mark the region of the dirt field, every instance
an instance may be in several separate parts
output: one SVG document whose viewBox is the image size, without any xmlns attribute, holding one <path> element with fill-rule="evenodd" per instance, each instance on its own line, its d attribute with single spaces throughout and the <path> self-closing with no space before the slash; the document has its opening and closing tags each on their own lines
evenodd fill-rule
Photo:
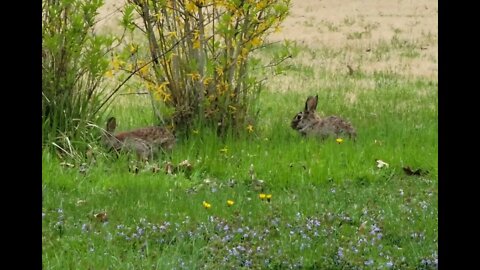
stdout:
<svg viewBox="0 0 480 270">
<path fill-rule="evenodd" d="M 396 34 L 401 39 L 409 41 L 420 47 L 421 53 L 416 57 L 407 59 L 393 55 L 387 62 L 370 62 L 368 69 L 392 69 L 402 73 L 418 76 L 436 77 L 438 72 L 437 62 L 438 56 L 438 3 L 434 0 L 341 0 L 293 0 L 291 13 L 284 23 L 282 32 L 272 36 L 271 41 L 286 38 L 293 40 L 312 48 L 326 47 L 344 49 L 351 51 L 372 49 L 381 41 L 390 41 Z M 352 38 L 360 35 L 370 30 L 370 32 L 360 38 Z M 403 68 L 398 68 L 399 64 Z"/>
<path fill-rule="evenodd" d="M 315 50 L 325 48 L 344 51 L 341 57 L 329 62 L 312 60 L 305 54 L 301 54 L 294 61 L 298 63 L 302 62 L 311 66 L 322 65 L 334 70 L 345 70 L 347 65 L 358 68 L 365 72 L 383 71 L 387 70 L 404 75 L 415 77 L 419 76 L 436 80 L 438 72 L 438 2 L 434 0 L 299 0 L 292 0 L 291 15 L 284 21 L 281 32 L 270 36 L 269 41 L 276 41 L 287 39 L 295 41 L 299 44 Z M 123 1 L 113 0 L 106 0 L 106 5 L 102 8 L 99 18 L 103 18 L 100 25 L 109 32 L 116 28 L 116 9 L 121 7 Z M 378 52 L 382 44 L 390 45 L 396 41 L 410 46 L 411 51 L 400 50 L 396 47 L 385 55 L 373 57 L 372 53 Z"/>
</svg>

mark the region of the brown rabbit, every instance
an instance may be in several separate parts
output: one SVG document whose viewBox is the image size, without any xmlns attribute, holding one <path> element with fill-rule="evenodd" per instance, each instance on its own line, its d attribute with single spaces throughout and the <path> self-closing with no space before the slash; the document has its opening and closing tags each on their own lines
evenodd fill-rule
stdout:
<svg viewBox="0 0 480 270">
<path fill-rule="evenodd" d="M 293 119 L 290 126 L 305 136 L 317 136 L 323 139 L 327 138 L 329 136 L 334 136 L 339 137 L 344 135 L 354 139 L 356 138 L 356 133 L 355 129 L 348 121 L 336 116 L 330 116 L 323 118 L 316 113 L 316 109 L 318 101 L 318 94 L 315 97 L 311 96 L 308 97 L 305 104 L 305 108 L 303 112 L 299 112 Z"/>
<path fill-rule="evenodd" d="M 106 131 L 104 138 L 104 142 L 109 149 L 113 149 L 117 152 L 123 151 L 136 153 L 138 158 L 144 160 L 152 159 L 154 155 L 161 151 L 167 151 L 172 149 L 176 141 L 175 136 L 166 128 L 156 126 L 146 127 L 120 133 L 114 134 L 116 127 L 116 119 L 112 117 L 107 120 Z"/>
</svg>

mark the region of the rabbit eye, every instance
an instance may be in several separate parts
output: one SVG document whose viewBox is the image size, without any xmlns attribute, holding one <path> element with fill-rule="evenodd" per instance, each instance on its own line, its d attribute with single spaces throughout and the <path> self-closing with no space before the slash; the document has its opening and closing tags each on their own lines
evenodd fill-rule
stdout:
<svg viewBox="0 0 480 270">
<path fill-rule="evenodd" d="M 300 120 L 302 117 L 301 113 L 300 115 L 299 113 L 296 118 L 296 120 Z"/>
</svg>

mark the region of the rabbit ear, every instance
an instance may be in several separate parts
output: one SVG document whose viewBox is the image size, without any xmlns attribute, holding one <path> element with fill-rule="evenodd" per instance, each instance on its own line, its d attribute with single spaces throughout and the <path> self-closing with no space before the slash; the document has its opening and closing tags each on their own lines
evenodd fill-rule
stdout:
<svg viewBox="0 0 480 270">
<path fill-rule="evenodd" d="M 316 97 L 310 96 L 308 97 L 305 104 L 305 111 L 307 112 L 311 112 L 315 111 L 317 106 L 318 100 L 318 95 L 314 96 Z"/>
<path fill-rule="evenodd" d="M 116 121 L 115 117 L 111 117 L 107 120 L 107 124 L 106 128 L 107 132 L 112 133 L 116 128 Z"/>
</svg>

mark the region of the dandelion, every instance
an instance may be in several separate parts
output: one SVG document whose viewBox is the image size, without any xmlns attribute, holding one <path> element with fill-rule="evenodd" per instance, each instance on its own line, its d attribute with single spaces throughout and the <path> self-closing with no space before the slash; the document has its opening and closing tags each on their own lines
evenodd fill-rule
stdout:
<svg viewBox="0 0 480 270">
<path fill-rule="evenodd" d="M 211 208 L 211 204 L 207 203 L 209 202 L 203 201 L 202 206 L 203 204 L 203 207 L 207 209 Z"/>
<path fill-rule="evenodd" d="M 249 133 L 252 133 L 253 131 L 253 127 L 250 123 L 246 128 Z"/>
<path fill-rule="evenodd" d="M 262 201 L 263 200 L 266 198 L 266 194 L 262 193 L 260 195 L 259 193 L 259 197 Z"/>
<path fill-rule="evenodd" d="M 337 137 L 336 142 L 339 144 L 343 143 L 343 139 L 342 138 L 338 138 Z"/>
<path fill-rule="evenodd" d="M 232 200 L 227 200 L 227 206 L 229 206 L 229 207 L 233 205 L 234 205 L 234 201 Z"/>
<path fill-rule="evenodd" d="M 272 194 L 268 194 L 265 196 L 268 202 L 270 202 L 271 198 L 272 198 Z"/>
</svg>

